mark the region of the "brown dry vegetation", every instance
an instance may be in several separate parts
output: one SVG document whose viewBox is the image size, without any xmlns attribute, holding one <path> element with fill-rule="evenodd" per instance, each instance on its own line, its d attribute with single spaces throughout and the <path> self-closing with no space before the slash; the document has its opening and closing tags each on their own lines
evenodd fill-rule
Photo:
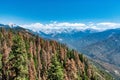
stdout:
<svg viewBox="0 0 120 80">
<path fill-rule="evenodd" d="M 88 61 L 82 54 L 78 54 L 78 52 L 71 50 L 63 44 L 61 44 L 55 41 L 51 41 L 43 39 L 28 32 L 23 30 L 19 31 L 11 30 L 12 29 L 6 30 L 4 28 L 0 28 L 0 57 L 1 61 L 0 64 L 1 65 L 3 66 L 0 66 L 0 78 L 2 78 L 4 80 L 100 80 L 95 76 L 98 76 L 95 72 L 93 68 L 88 62 Z M 53 71 L 55 71 L 54 75 L 53 73 L 52 70 Z M 57 70 L 59 72 L 56 72 Z M 103 78 L 105 78 L 104 75 Z M 56 76 L 57 75 L 59 76 Z"/>
</svg>

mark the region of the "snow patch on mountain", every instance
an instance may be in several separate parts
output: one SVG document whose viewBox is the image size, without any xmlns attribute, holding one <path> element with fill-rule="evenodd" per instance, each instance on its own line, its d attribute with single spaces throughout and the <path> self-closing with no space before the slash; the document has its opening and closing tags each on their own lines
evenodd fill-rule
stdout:
<svg viewBox="0 0 120 80">
<path fill-rule="evenodd" d="M 46 34 L 53 34 L 53 33 L 55 34 L 68 33 L 81 31 L 82 32 L 87 32 L 92 33 L 104 31 L 108 29 L 113 29 L 120 28 L 120 23 L 105 22 L 97 23 L 89 22 L 91 23 L 78 23 L 64 22 L 54 22 L 45 24 L 41 23 L 37 23 L 27 24 L 20 25 L 18 26 L 34 31 L 32 32 L 36 32 L 38 33 L 42 32 Z M 17 27 L 18 25 L 11 23 L 6 25 L 9 25 L 8 26 L 12 28 L 13 27 Z M 5 25 L 7 24 L 3 24 Z"/>
<path fill-rule="evenodd" d="M 120 23 L 105 22 L 97 23 L 91 23 L 93 22 L 89 23 L 77 23 L 63 22 L 58 23 L 60 22 L 54 22 L 52 23 L 45 24 L 39 23 L 34 23 L 30 24 L 20 25 L 21 27 L 29 29 L 35 32 L 39 32 L 39 31 L 43 32 L 47 34 L 56 33 L 64 33 L 62 32 L 67 33 L 73 31 L 84 31 L 88 30 L 92 32 L 101 31 L 108 30 L 106 29 L 111 29 L 120 28 Z"/>
</svg>

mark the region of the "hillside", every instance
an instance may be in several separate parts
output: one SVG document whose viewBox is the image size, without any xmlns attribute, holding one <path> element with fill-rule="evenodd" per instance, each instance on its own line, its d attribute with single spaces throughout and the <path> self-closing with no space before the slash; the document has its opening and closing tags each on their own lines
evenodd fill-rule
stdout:
<svg viewBox="0 0 120 80">
<path fill-rule="evenodd" d="M 105 40 L 100 41 L 85 47 L 83 50 L 83 52 L 86 52 L 86 55 L 88 51 L 88 55 L 94 55 L 94 59 L 95 57 L 106 62 L 108 62 L 114 64 L 118 66 L 120 66 L 120 61 L 119 63 L 120 58 L 119 60 L 120 54 L 120 48 L 119 50 L 120 46 L 120 43 L 119 45 L 120 41 L 120 34 L 115 34 Z"/>
<path fill-rule="evenodd" d="M 63 43 L 67 44 L 67 46 L 76 50 L 83 53 L 85 55 L 92 59 L 96 62 L 100 64 L 102 68 L 103 68 L 112 74 L 114 78 L 115 77 L 118 80 L 120 79 L 120 64 L 119 60 L 120 61 L 119 57 L 120 57 L 120 28 L 115 28 L 117 29 L 110 29 L 103 31 L 100 32 L 98 31 L 95 32 L 95 29 L 94 31 L 92 30 L 91 32 L 91 29 L 83 31 L 74 31 L 67 33 L 60 33 L 52 34 L 38 33 L 43 37 L 48 39 L 52 39 L 60 42 Z"/>
<path fill-rule="evenodd" d="M 93 59 L 100 60 L 97 62 L 101 63 L 102 60 L 102 64 L 100 65 L 102 65 L 108 70 L 112 73 L 113 73 L 120 77 L 120 61 L 119 63 L 120 59 L 119 56 L 120 58 L 120 43 L 119 45 L 120 41 L 120 34 L 114 34 L 112 35 L 106 39 L 95 43 L 87 46 L 82 49 L 81 51 L 85 53 L 86 55 L 91 56 Z"/>
<path fill-rule="evenodd" d="M 20 28 L 10 28 L 4 29 L 6 28 L 0 28 L 0 60 L 0 79 L 5 80 L 112 80 L 112 77 L 107 73 L 99 69 L 93 65 L 89 63 L 88 59 L 74 50 L 69 49 L 66 45 L 58 43 L 58 42 L 44 39 L 32 34 L 24 29 L 19 27 Z"/>
</svg>

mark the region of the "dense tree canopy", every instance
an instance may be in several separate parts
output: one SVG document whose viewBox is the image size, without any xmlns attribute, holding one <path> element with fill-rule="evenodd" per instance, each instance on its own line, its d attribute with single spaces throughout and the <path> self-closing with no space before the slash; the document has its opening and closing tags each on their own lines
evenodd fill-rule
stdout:
<svg viewBox="0 0 120 80">
<path fill-rule="evenodd" d="M 112 79 L 111 77 L 107 75 L 103 75 L 105 73 L 95 70 L 93 66 L 90 64 L 88 62 L 87 58 L 80 54 L 79 55 L 77 51 L 69 49 L 66 45 L 61 44 L 55 41 L 47 40 L 43 39 L 38 36 L 32 34 L 21 28 L 17 29 L 8 29 L 0 28 L 0 80 L 2 77 L 2 80 L 97 80 L 95 79 L 101 80 L 106 79 L 106 80 L 110 80 Z"/>
</svg>

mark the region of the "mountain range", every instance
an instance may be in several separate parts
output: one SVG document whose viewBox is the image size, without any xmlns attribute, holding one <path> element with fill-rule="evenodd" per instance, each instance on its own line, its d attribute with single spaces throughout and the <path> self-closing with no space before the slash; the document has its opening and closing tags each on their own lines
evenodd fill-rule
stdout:
<svg viewBox="0 0 120 80">
<path fill-rule="evenodd" d="M 34 34 L 27 30 L 23 28 L 18 26 L 16 27 L 10 27 L 7 25 L 2 25 L 0 29 L 0 60 L 0 79 L 5 80 L 113 80 L 109 73 L 99 68 L 90 62 L 89 59 L 88 59 L 81 54 L 74 50 L 69 48 L 65 45 L 57 42 L 53 40 L 48 40 L 38 36 L 39 35 Z"/>
<path fill-rule="evenodd" d="M 102 31 L 100 31 L 92 29 L 88 28 L 90 29 L 81 30 L 77 31 L 78 30 L 74 30 L 74 29 L 69 31 L 69 29 L 64 31 L 60 33 L 58 31 L 58 33 L 53 31 L 53 33 L 46 33 L 48 34 L 44 33 L 46 32 L 40 31 L 35 34 L 37 34 L 46 39 L 56 40 L 57 41 L 61 43 L 63 43 L 67 45 L 71 48 L 76 50 L 82 53 L 91 59 L 92 59 L 97 62 L 103 67 L 104 67 L 105 70 L 109 71 L 112 75 L 117 77 L 119 80 L 120 74 L 120 64 L 119 60 L 120 54 L 120 30 L 119 28 L 113 29 L 109 29 Z M 68 31 L 70 32 L 67 32 Z"/>
<path fill-rule="evenodd" d="M 83 30 L 69 29 L 63 29 L 60 31 L 55 30 L 53 29 L 51 30 L 49 29 L 48 33 L 46 33 L 48 29 L 44 30 L 40 29 L 40 31 L 36 31 L 38 32 L 28 29 L 26 29 L 22 28 L 22 30 L 28 31 L 29 32 L 35 35 L 38 35 L 43 38 L 47 40 L 56 40 L 56 41 L 67 45 L 69 48 L 77 50 L 77 51 L 82 53 L 90 59 L 94 61 L 94 62 L 99 64 L 105 70 L 114 76 L 115 76 L 115 78 L 119 80 L 120 74 L 120 64 L 119 60 L 120 52 L 120 44 L 119 46 L 120 40 L 120 29 L 118 28 L 114 29 L 110 29 L 102 31 L 94 30 L 96 29 L 90 29 L 90 28 Z M 4 26 L 7 29 L 11 28 L 17 30 L 17 31 L 21 30 L 21 27 L 14 24 L 8 25 L 6 25 L 0 24 L 0 26 Z"/>
</svg>

